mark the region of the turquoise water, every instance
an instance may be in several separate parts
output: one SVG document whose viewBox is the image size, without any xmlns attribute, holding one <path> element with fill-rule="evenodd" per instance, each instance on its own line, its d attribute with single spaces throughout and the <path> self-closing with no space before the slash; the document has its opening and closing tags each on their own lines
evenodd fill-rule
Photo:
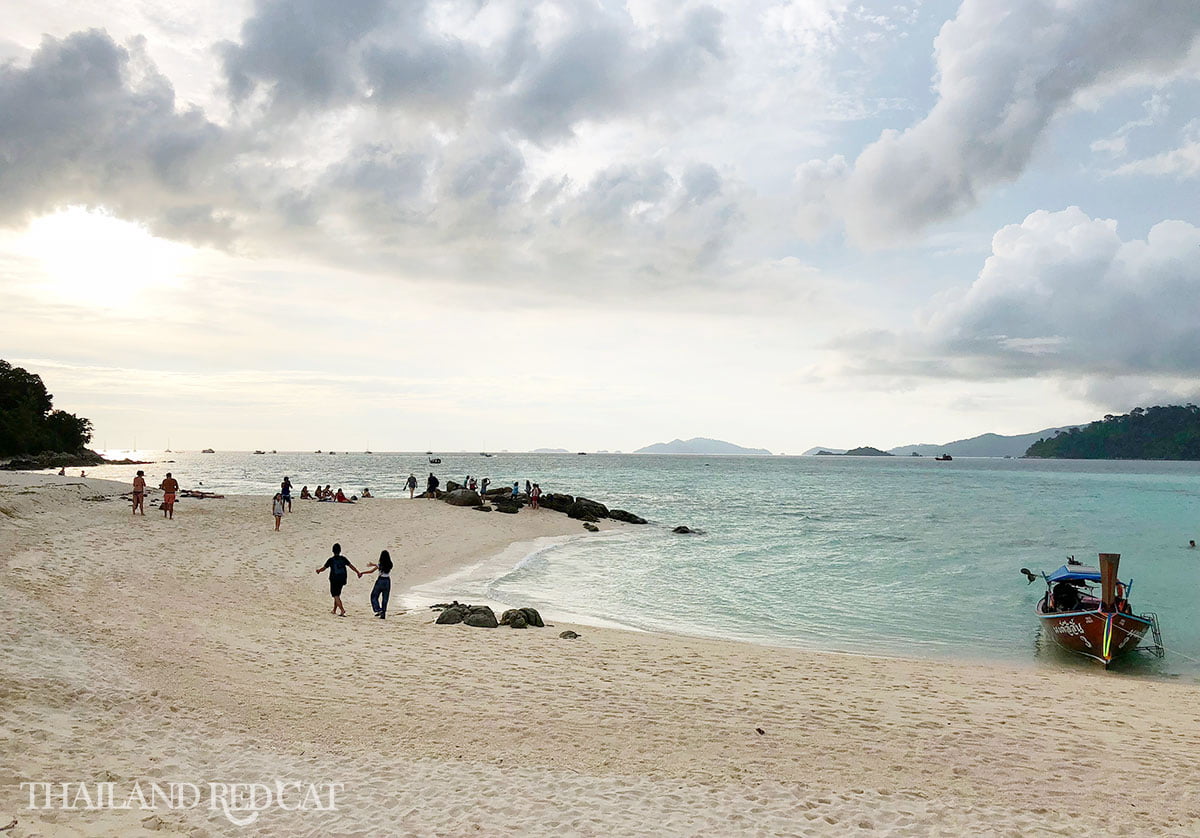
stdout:
<svg viewBox="0 0 1200 838">
<path fill-rule="evenodd" d="M 1031 609 L 1044 588 L 1027 585 L 1018 568 L 1053 570 L 1072 554 L 1092 564 L 1098 551 L 1122 553 L 1121 577 L 1134 580 L 1130 598 L 1136 611 L 1157 611 L 1170 654 L 1162 661 L 1134 661 L 1123 668 L 1145 674 L 1200 676 L 1200 625 L 1195 606 L 1200 574 L 1200 550 L 1187 549 L 1188 539 L 1200 539 L 1200 463 L 960 459 L 944 464 L 928 458 L 760 457 L 698 457 L 630 455 L 441 455 L 444 463 L 434 468 L 420 454 L 328 455 L 169 454 L 184 485 L 252 495 L 273 492 L 281 474 L 290 474 L 295 485 L 321 483 L 397 496 L 410 470 L 422 479 L 431 467 L 445 480 L 490 476 L 494 485 L 530 478 L 547 490 L 579 494 L 649 517 L 654 524 L 614 536 L 586 537 L 498 567 L 460 593 L 600 619 L 624 625 L 819 649 L 1072 666 L 1074 660 L 1042 645 Z M 106 467 L 88 472 L 93 476 L 126 476 L 130 468 Z M 669 532 L 680 523 L 706 533 L 681 537 Z"/>
</svg>

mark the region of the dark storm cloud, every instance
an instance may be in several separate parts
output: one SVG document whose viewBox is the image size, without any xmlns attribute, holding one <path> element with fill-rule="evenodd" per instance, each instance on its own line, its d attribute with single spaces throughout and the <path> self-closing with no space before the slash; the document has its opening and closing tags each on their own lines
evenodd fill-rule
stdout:
<svg viewBox="0 0 1200 838">
<path fill-rule="evenodd" d="M 0 69 L 0 220 L 13 224 L 66 203 L 102 204 L 121 214 L 144 220 L 168 235 L 195 241 L 222 241 L 228 233 L 228 224 L 205 197 L 201 182 L 210 182 L 227 141 L 224 131 L 195 109 L 177 111 L 173 87 L 143 55 L 139 42 L 125 49 L 99 29 L 57 39 L 46 37 L 24 68 L 9 63 Z"/>
</svg>

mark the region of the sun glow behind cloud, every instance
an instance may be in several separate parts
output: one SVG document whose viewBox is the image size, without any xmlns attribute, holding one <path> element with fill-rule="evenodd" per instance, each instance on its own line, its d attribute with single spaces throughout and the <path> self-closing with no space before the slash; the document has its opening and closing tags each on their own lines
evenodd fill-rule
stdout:
<svg viewBox="0 0 1200 838">
<path fill-rule="evenodd" d="M 179 281 L 179 274 L 190 251 L 189 247 L 154 237 L 142 225 L 119 219 L 101 210 L 92 210 L 82 207 L 70 207 L 34 220 L 20 238 L 16 249 L 36 261 L 42 272 L 45 289 L 71 302 L 111 308 L 124 308 L 134 305 L 139 295 L 159 287 L 176 285 Z"/>
</svg>

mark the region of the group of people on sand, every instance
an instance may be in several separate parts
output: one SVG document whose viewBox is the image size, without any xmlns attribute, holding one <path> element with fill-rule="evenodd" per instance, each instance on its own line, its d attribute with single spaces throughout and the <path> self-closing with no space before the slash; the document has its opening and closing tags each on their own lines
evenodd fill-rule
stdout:
<svg viewBox="0 0 1200 838">
<path fill-rule="evenodd" d="M 179 489 L 178 482 L 169 471 L 158 487 L 163 491 L 163 500 L 160 508 L 164 513 L 164 518 L 173 519 L 173 511 Z M 145 515 L 144 502 L 147 485 L 144 470 L 138 470 L 133 481 L 132 502 L 132 514 L 138 514 Z"/>
<path fill-rule="evenodd" d="M 341 597 L 341 593 L 348 579 L 348 571 L 354 571 L 359 578 L 379 572 L 370 595 L 370 599 L 375 617 L 385 620 L 390 593 L 390 574 L 394 566 L 387 550 L 381 551 L 378 561 L 367 566 L 365 570 L 359 571 L 341 551 L 341 543 L 335 543 L 332 548 L 333 555 L 321 566 L 315 570 L 319 574 L 329 570 L 330 593 L 333 600 L 332 614 L 343 617 L 346 613 Z"/>
</svg>

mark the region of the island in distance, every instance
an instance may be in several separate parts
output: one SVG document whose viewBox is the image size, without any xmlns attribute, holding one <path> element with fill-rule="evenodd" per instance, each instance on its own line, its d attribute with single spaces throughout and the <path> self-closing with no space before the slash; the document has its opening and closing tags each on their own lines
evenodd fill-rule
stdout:
<svg viewBox="0 0 1200 838">
<path fill-rule="evenodd" d="M 657 443 L 638 449 L 633 453 L 642 454 L 686 454 L 709 455 L 759 455 L 770 456 L 771 452 L 765 449 L 757 448 L 745 448 L 732 443 L 719 440 L 698 437 L 687 440 L 676 439 L 667 443 Z"/>
<path fill-rule="evenodd" d="M 886 451 L 855 449 L 849 452 L 844 449 L 821 446 L 808 449 L 803 455 L 832 454 L 847 454 L 853 456 L 872 455 L 871 451 L 876 451 L 875 456 L 885 453 L 909 457 L 914 453 L 923 456 L 950 454 L 957 457 L 1023 457 L 1031 445 L 1045 438 L 1052 438 L 1060 431 L 1069 431 L 1071 426 L 1063 428 L 1051 428 L 1033 433 L 1008 436 L 989 433 L 966 439 L 939 444 L 923 444 L 899 446 Z"/>
</svg>

